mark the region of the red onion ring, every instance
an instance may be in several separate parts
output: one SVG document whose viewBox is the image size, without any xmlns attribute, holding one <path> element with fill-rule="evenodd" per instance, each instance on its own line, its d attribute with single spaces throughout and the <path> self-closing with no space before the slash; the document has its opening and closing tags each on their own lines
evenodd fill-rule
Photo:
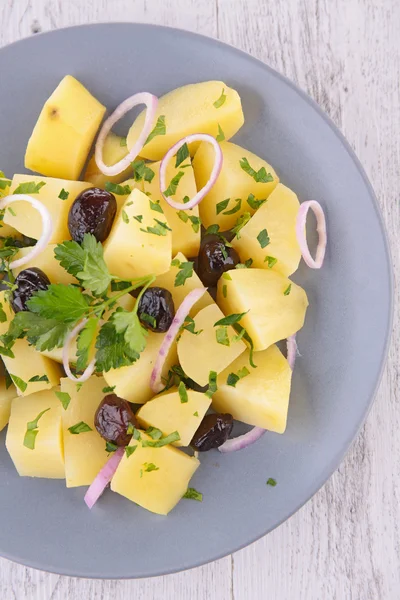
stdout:
<svg viewBox="0 0 400 600">
<path fill-rule="evenodd" d="M 324 212 L 321 206 L 317 201 L 311 200 L 301 204 L 297 217 L 296 226 L 296 233 L 298 242 L 301 250 L 302 256 L 308 267 L 315 269 L 321 268 L 323 264 L 327 242 L 326 222 Z M 317 229 L 319 240 L 316 252 L 316 259 L 313 258 L 308 247 L 306 235 L 306 221 L 309 208 L 313 211 L 317 221 Z"/>
<path fill-rule="evenodd" d="M 95 144 L 95 161 L 97 166 L 102 173 L 107 176 L 114 176 L 122 173 L 139 154 L 143 147 L 151 131 L 155 117 L 159 98 L 147 92 L 142 92 L 134 95 L 128 98 L 119 105 L 111 115 L 103 124 Z M 116 122 L 120 120 L 126 113 L 139 104 L 145 104 L 147 108 L 144 125 L 138 138 L 129 153 L 122 159 L 114 165 L 109 166 L 104 163 L 102 156 L 104 143 L 107 136 Z"/>
<path fill-rule="evenodd" d="M 42 219 L 42 232 L 40 237 L 36 244 L 28 254 L 21 258 L 11 262 L 9 266 L 11 270 L 24 265 L 36 258 L 47 246 L 53 234 L 53 222 L 49 211 L 39 200 L 35 199 L 28 195 L 24 194 L 15 194 L 7 196 L 0 201 L 0 210 L 15 202 L 25 201 L 30 203 L 40 214 Z"/>
<path fill-rule="evenodd" d="M 293 371 L 297 353 L 297 349 L 296 334 L 295 334 L 287 338 L 287 360 L 292 371 Z"/>
<path fill-rule="evenodd" d="M 227 440 L 227 441 L 217 449 L 222 453 L 226 453 L 238 451 L 250 446 L 258 440 L 266 431 L 265 429 L 259 427 L 255 427 L 247 433 L 232 439 Z"/>
<path fill-rule="evenodd" d="M 96 477 L 85 494 L 84 500 L 89 509 L 91 509 L 100 497 L 111 480 L 116 471 L 123 456 L 125 449 L 124 447 L 120 447 L 115 451 Z"/>
<path fill-rule="evenodd" d="M 77 336 L 80 332 L 85 326 L 88 320 L 85 318 L 73 329 L 67 337 L 64 345 L 62 354 L 63 364 L 64 369 L 68 378 L 77 383 L 82 383 L 89 379 L 93 373 L 95 369 L 95 359 L 94 357 L 85 370 L 83 374 L 79 377 L 75 377 L 71 371 L 69 364 L 69 356 L 70 346 L 72 342 Z"/>
<path fill-rule="evenodd" d="M 221 170 L 223 162 L 223 155 L 219 143 L 210 134 L 192 134 L 181 139 L 170 148 L 163 158 L 160 165 L 160 190 L 163 197 L 170 206 L 178 210 L 189 210 L 197 206 L 200 202 L 207 194 L 216 182 Z M 196 195 L 186 203 L 179 203 L 172 200 L 163 193 L 167 190 L 166 175 L 167 168 L 169 161 L 185 143 L 189 144 L 198 141 L 202 141 L 211 143 L 215 151 L 215 162 L 209 179 L 202 189 L 198 191 Z"/>
<path fill-rule="evenodd" d="M 206 291 L 206 288 L 196 288 L 189 293 L 184 299 L 176 312 L 174 319 L 163 340 L 151 375 L 150 384 L 152 391 L 156 394 L 163 390 L 165 386 L 162 381 L 162 370 L 172 344 L 179 332 L 180 328 L 183 324 L 187 315 L 192 307 L 203 295 Z"/>
</svg>

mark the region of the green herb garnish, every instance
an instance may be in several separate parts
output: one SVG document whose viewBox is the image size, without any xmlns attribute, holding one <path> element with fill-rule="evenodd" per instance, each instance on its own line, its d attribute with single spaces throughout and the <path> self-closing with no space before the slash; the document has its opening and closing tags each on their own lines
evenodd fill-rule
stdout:
<svg viewBox="0 0 400 600">
<path fill-rule="evenodd" d="M 189 157 L 189 151 L 187 143 L 184 143 L 179 149 L 176 155 L 175 169 Z"/>
<path fill-rule="evenodd" d="M 106 441 L 106 445 L 105 448 L 106 452 L 110 453 L 115 452 L 118 448 L 118 446 L 112 442 Z"/>
<path fill-rule="evenodd" d="M 216 330 L 216 339 L 219 344 L 227 346 L 230 346 L 230 342 L 228 332 L 228 330 L 226 326 L 222 326 L 224 327 L 218 327 Z"/>
<path fill-rule="evenodd" d="M 67 200 L 69 196 L 69 192 L 62 188 L 58 197 L 59 199 L 63 200 Z"/>
<path fill-rule="evenodd" d="M 186 387 L 183 381 L 182 380 L 179 384 L 178 389 L 180 400 L 181 403 L 187 403 L 189 399 L 188 397 L 188 393 L 187 392 Z"/>
<path fill-rule="evenodd" d="M 157 440 L 161 438 L 162 436 L 162 431 L 159 429 L 154 427 L 150 427 L 144 432 L 148 435 L 154 440 Z"/>
<path fill-rule="evenodd" d="M 220 96 L 213 104 L 213 106 L 217 109 L 219 108 L 225 103 L 226 99 L 226 95 L 224 94 L 225 88 L 223 88 Z"/>
<path fill-rule="evenodd" d="M 214 327 L 222 326 L 226 326 L 233 325 L 237 323 L 246 315 L 248 311 L 246 311 L 246 312 L 238 314 L 232 314 L 228 316 L 221 319 L 214 324 Z"/>
<path fill-rule="evenodd" d="M 195 488 L 191 488 L 189 487 L 183 497 L 185 499 L 189 499 L 198 501 L 202 502 L 203 498 L 203 494 L 202 493 L 197 491 Z"/>
<path fill-rule="evenodd" d="M 28 380 L 28 383 L 39 382 L 44 382 L 49 383 L 49 380 L 47 375 L 43 375 L 41 376 L 37 375 L 32 377 Z"/>
<path fill-rule="evenodd" d="M 34 194 L 39 193 L 40 189 L 47 184 L 43 181 L 38 183 L 32 182 L 27 182 L 19 184 L 17 188 L 15 189 L 13 193 L 16 194 Z"/>
<path fill-rule="evenodd" d="M 44 414 L 50 410 L 49 407 L 38 414 L 35 420 L 27 423 L 27 429 L 23 441 L 23 445 L 29 449 L 34 450 L 36 437 L 38 433 L 38 423 L 41 418 Z"/>
<path fill-rule="evenodd" d="M 164 212 L 159 202 L 152 202 L 149 198 L 150 207 L 152 210 L 160 213 L 163 214 Z"/>
<path fill-rule="evenodd" d="M 240 230 L 247 224 L 251 217 L 250 212 L 246 212 L 238 218 L 235 225 L 231 230 L 231 232 L 236 234 L 238 240 L 239 238 L 240 240 Z"/>
<path fill-rule="evenodd" d="M 227 207 L 230 201 L 230 198 L 228 198 L 216 204 L 216 213 L 217 215 L 224 211 Z M 219 227 L 218 228 L 219 230 Z"/>
<path fill-rule="evenodd" d="M 292 284 L 288 284 L 290 285 L 285 289 L 283 293 L 285 295 L 283 296 L 288 296 L 290 293 L 291 292 Z"/>
<path fill-rule="evenodd" d="M 152 131 L 149 135 L 145 143 L 145 145 L 149 143 L 154 137 L 167 134 L 166 133 L 165 115 L 161 115 L 163 116 L 158 117 L 156 124 Z"/>
<path fill-rule="evenodd" d="M 137 160 L 131 163 L 133 171 L 133 177 L 135 181 L 139 181 L 144 180 L 150 183 L 154 179 L 155 173 L 151 168 L 147 166 L 144 160 Z"/>
<path fill-rule="evenodd" d="M 183 286 L 188 278 L 190 278 L 193 276 L 193 272 L 194 262 L 190 261 L 185 262 L 181 262 L 179 265 L 179 269 L 180 269 L 175 278 L 174 285 L 176 287 Z"/>
<path fill-rule="evenodd" d="M 210 371 L 209 376 L 209 385 L 208 389 L 205 393 L 207 397 L 211 398 L 213 394 L 217 391 L 217 373 L 214 371 Z"/>
<path fill-rule="evenodd" d="M 111 386 L 113 387 L 107 386 L 102 389 L 102 393 L 107 394 L 114 392 L 116 386 Z"/>
<path fill-rule="evenodd" d="M 267 263 L 268 268 L 272 268 L 277 262 L 277 259 L 274 257 L 270 256 L 266 256 L 264 259 L 264 262 L 268 262 Z"/>
<path fill-rule="evenodd" d="M 66 410 L 67 410 L 71 400 L 71 396 L 68 393 L 59 391 L 55 391 L 55 394 L 56 396 L 60 401 L 65 411 Z"/>
<path fill-rule="evenodd" d="M 105 190 L 109 192 L 118 195 L 128 195 L 131 193 L 132 189 L 129 185 L 122 185 L 110 182 L 106 182 L 105 185 Z"/>
<path fill-rule="evenodd" d="M 227 286 L 225 283 L 222 287 L 222 289 L 223 297 L 226 298 L 227 296 Z"/>
<path fill-rule="evenodd" d="M 87 432 L 93 431 L 91 427 L 84 422 L 82 421 L 68 428 L 68 430 L 70 433 L 75 435 Z"/>
<path fill-rule="evenodd" d="M 10 376 L 15 386 L 23 393 L 26 391 L 28 384 L 19 377 L 10 373 Z"/>
<path fill-rule="evenodd" d="M 270 244 L 270 239 L 268 233 L 266 229 L 264 229 L 257 235 L 257 239 L 262 249 L 266 247 L 266 246 Z"/>
<path fill-rule="evenodd" d="M 164 446 L 168 445 L 180 440 L 180 436 L 178 432 L 176 431 L 160 439 L 151 441 L 149 440 L 143 440 L 142 442 L 142 446 L 145 447 L 160 448 Z"/>
<path fill-rule="evenodd" d="M 255 171 L 250 165 L 247 158 L 243 157 L 239 162 L 242 169 L 257 182 L 265 183 L 275 181 L 271 173 L 267 173 L 265 167 L 261 167 L 258 171 Z"/>
<path fill-rule="evenodd" d="M 183 171 L 179 171 L 172 179 L 168 187 L 164 192 L 164 196 L 169 197 L 175 195 L 180 181 L 183 176 L 184 176 L 184 172 Z"/>
<path fill-rule="evenodd" d="M 273 478 L 269 478 L 266 483 L 266 484 L 271 486 L 274 487 L 277 485 L 277 481 Z"/>
<path fill-rule="evenodd" d="M 249 194 L 247 201 L 248 205 L 253 209 L 256 210 L 263 204 L 268 200 L 266 199 L 256 199 L 254 195 L 253 194 Z"/>
<path fill-rule="evenodd" d="M 240 210 L 241 208 L 241 202 L 242 202 L 240 198 L 236 199 L 235 198 L 236 205 L 231 209 L 222 213 L 225 215 L 230 215 L 234 214 Z"/>
<path fill-rule="evenodd" d="M 216 141 L 221 142 L 225 140 L 225 136 L 223 131 L 219 123 L 218 125 L 218 135 L 216 137 Z"/>
<path fill-rule="evenodd" d="M 138 445 L 133 446 L 131 445 L 125 447 L 125 452 L 128 459 L 133 453 L 134 453 L 138 446 Z"/>
</svg>

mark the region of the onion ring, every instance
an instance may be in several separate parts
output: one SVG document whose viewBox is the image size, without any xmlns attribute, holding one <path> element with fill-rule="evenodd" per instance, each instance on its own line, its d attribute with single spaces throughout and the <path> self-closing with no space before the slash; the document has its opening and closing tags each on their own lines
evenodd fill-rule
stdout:
<svg viewBox="0 0 400 600">
<path fill-rule="evenodd" d="M 320 204 L 315 199 L 301 204 L 297 217 L 296 226 L 296 235 L 304 261 L 310 268 L 319 269 L 322 267 L 324 260 L 327 242 L 326 222 L 324 212 Z M 316 252 L 316 258 L 314 259 L 311 255 L 308 245 L 306 235 L 306 221 L 309 208 L 313 211 L 317 221 L 317 229 L 319 240 Z"/>
<path fill-rule="evenodd" d="M 67 337 L 64 345 L 62 354 L 63 364 L 64 369 L 68 378 L 77 383 L 82 383 L 86 381 L 90 378 L 93 373 L 95 369 L 95 359 L 94 357 L 85 370 L 83 374 L 79 377 L 75 377 L 72 373 L 69 364 L 69 354 L 70 346 L 72 342 L 86 325 L 88 319 L 85 318 L 73 329 Z"/>
<path fill-rule="evenodd" d="M 84 498 L 85 502 L 89 509 L 91 509 L 100 497 L 111 480 L 116 471 L 123 456 L 125 449 L 124 447 L 119 447 L 113 454 L 98 474 L 87 491 Z"/>
</svg>

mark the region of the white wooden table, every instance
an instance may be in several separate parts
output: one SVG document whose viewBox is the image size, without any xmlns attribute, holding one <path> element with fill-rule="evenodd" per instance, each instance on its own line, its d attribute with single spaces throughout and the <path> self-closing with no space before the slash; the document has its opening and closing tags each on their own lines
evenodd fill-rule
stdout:
<svg viewBox="0 0 400 600">
<path fill-rule="evenodd" d="M 149 600 L 153 599 L 180 600 L 398 600 L 400 596 L 400 429 L 399 361 L 400 332 L 399 313 L 396 309 L 392 349 L 377 399 L 365 425 L 344 462 L 328 483 L 297 514 L 267 537 L 234 555 L 197 569 L 174 575 L 140 581 L 98 581 L 61 577 L 30 569 L 0 559 L 0 600 Z M 400 274 L 398 233 L 400 225 L 399 201 L 400 145 L 400 0 L 0 0 L 0 46 L 37 32 L 83 23 L 113 21 L 135 21 L 171 25 L 213 36 L 245 50 L 285 74 L 311 95 L 333 119 L 349 140 L 367 171 L 377 192 L 391 239 L 395 274 Z M 6 93 L 7 84 L 3 82 L 1 93 Z"/>
</svg>

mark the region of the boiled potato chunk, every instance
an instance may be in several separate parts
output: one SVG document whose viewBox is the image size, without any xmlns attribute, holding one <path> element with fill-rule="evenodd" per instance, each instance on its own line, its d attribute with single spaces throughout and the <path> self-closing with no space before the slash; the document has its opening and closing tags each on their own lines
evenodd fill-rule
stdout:
<svg viewBox="0 0 400 600">
<path fill-rule="evenodd" d="M 286 427 L 292 372 L 286 359 L 274 344 L 266 350 L 254 353 L 254 362 L 258 368 L 249 367 L 249 354 L 248 350 L 237 359 L 226 369 L 218 375 L 217 384 L 217 390 L 212 398 L 213 407 L 217 412 L 228 413 L 232 414 L 235 419 L 245 423 L 279 433 L 283 433 Z M 231 373 L 237 374 L 242 372 L 249 373 L 233 386 L 226 383 Z"/>
<path fill-rule="evenodd" d="M 183 285 L 175 286 L 176 277 L 181 270 L 180 266 L 173 264 L 167 272 L 158 276 L 152 286 L 163 287 L 171 292 L 174 302 L 175 310 L 177 310 L 188 293 L 195 289 L 204 287 L 194 269 L 192 275 L 185 280 Z M 203 296 L 196 302 L 189 313 L 191 317 L 192 317 L 203 308 L 215 302 L 209 293 L 205 292 Z M 188 260 L 182 253 L 178 253 L 172 262 L 179 261 L 180 265 L 188 262 Z"/>
<path fill-rule="evenodd" d="M 13 274 L 15 277 L 23 270 L 33 267 L 40 268 L 47 276 L 50 280 L 51 283 L 59 283 L 67 285 L 77 283 L 76 278 L 71 275 L 63 268 L 55 257 L 54 251 L 56 247 L 56 244 L 49 244 L 42 252 L 31 261 L 13 270 Z M 28 247 L 26 248 L 22 248 L 15 257 L 16 260 L 24 257 L 32 251 L 32 248 Z"/>
<path fill-rule="evenodd" d="M 68 228 L 68 216 L 70 208 L 79 193 L 92 186 L 88 182 L 72 181 L 22 174 L 14 175 L 11 188 L 13 194 L 20 184 L 31 182 L 35 184 L 46 183 L 40 189 L 38 193 L 28 194 L 38 200 L 49 210 L 53 223 L 53 233 L 49 241 L 50 244 L 60 243 L 71 238 Z M 27 202 L 22 201 L 13 203 L 12 207 L 12 212 L 6 210 L 4 218 L 4 222 L 18 230 L 22 234 L 38 240 L 42 232 L 42 220 L 38 211 Z M 65 200 L 60 199 L 59 196 L 62 190 L 68 193 L 68 198 Z"/>
<path fill-rule="evenodd" d="M 36 392 L 49 389 L 59 384 L 62 372 L 60 365 L 35 350 L 34 347 L 29 345 L 27 339 L 17 339 L 12 348 L 14 359 L 7 356 L 2 357 L 7 370 L 16 385 L 18 395 L 24 396 L 28 396 Z M 37 376 L 41 377 L 46 376 L 48 380 L 31 382 L 30 380 Z M 18 379 L 22 381 L 17 383 Z"/>
<path fill-rule="evenodd" d="M 89 151 L 106 109 L 102 104 L 98 102 L 82 84 L 74 78 L 66 75 L 45 103 L 29 140 L 25 156 L 25 167 L 29 169 L 50 177 L 57 177 L 74 180 L 78 179 L 88 155 Z"/>
<path fill-rule="evenodd" d="M 285 277 L 271 270 L 257 269 L 234 269 L 220 278 L 218 285 L 217 300 L 222 309 L 227 315 L 247 312 L 240 322 L 252 339 L 256 351 L 265 349 L 276 342 L 292 335 L 303 327 L 308 301 L 305 291 L 299 286 Z"/>
<path fill-rule="evenodd" d="M 55 394 L 56 389 L 33 393 L 28 400 L 24 398 L 14 398 L 11 407 L 11 411 L 6 440 L 6 447 L 20 476 L 40 477 L 56 479 L 64 479 L 65 475 L 63 449 L 62 420 L 61 413 L 63 409 L 60 402 Z M 24 446 L 24 438 L 27 431 L 27 424 L 36 420 L 41 411 L 46 411 L 37 422 L 37 433 L 33 449 Z"/>
<path fill-rule="evenodd" d="M 0 375 L 0 432 L 6 426 L 9 420 L 10 413 L 12 400 L 17 396 L 17 391 L 14 385 L 12 383 L 7 389 L 6 384 L 6 379 L 4 375 Z"/>
<path fill-rule="evenodd" d="M 123 207 L 131 193 L 135 188 L 143 192 L 143 181 L 136 181 L 133 179 L 127 179 L 120 184 L 124 187 L 128 186 L 130 189 L 129 193 L 125 194 L 118 194 L 114 193 L 117 203 L 117 207 L 116 220 L 120 214 Z"/>
<path fill-rule="evenodd" d="M 271 268 L 286 276 L 291 275 L 298 267 L 301 257 L 301 253 L 296 234 L 296 220 L 300 204 L 295 193 L 280 183 L 270 195 L 267 202 L 260 207 L 249 221 L 240 231 L 240 236 L 233 239 L 232 245 L 238 253 L 243 263 L 249 259 L 253 260 L 252 266 L 266 269 Z M 265 232 L 264 241 L 260 236 Z"/>
<path fill-rule="evenodd" d="M 96 187 L 104 189 L 106 182 L 119 183 L 127 179 L 132 172 L 131 165 L 118 175 L 112 176 L 105 176 L 98 168 L 93 154 L 89 161 L 84 174 L 84 180 L 90 182 Z M 128 153 L 126 142 L 126 139 L 111 132 L 110 132 L 104 141 L 103 152 L 103 161 L 108 166 L 112 166 L 124 158 Z"/>
<path fill-rule="evenodd" d="M 106 394 L 102 391 L 107 385 L 102 377 L 93 376 L 78 388 L 76 383 L 66 377 L 61 380 L 61 391 L 68 394 L 71 399 L 67 409 L 62 411 L 62 422 L 64 438 L 65 468 L 66 483 L 67 487 L 74 487 L 86 485 L 90 485 L 109 458 L 105 448 L 106 444 L 95 428 L 94 417 L 97 409 L 101 401 Z M 73 435 L 68 429 L 82 421 L 93 430 Z"/>
<path fill-rule="evenodd" d="M 103 374 L 108 386 L 113 387 L 115 386 L 114 393 L 130 402 L 137 404 L 143 404 L 152 398 L 154 394 L 150 387 L 150 377 L 165 334 L 156 333 L 149 331 L 146 341 L 146 347 L 140 355 L 139 359 L 131 365 L 117 369 L 113 369 Z M 168 371 L 178 362 L 177 355 L 176 343 L 173 343 L 165 362 L 162 374 L 166 382 L 168 378 Z"/>
<path fill-rule="evenodd" d="M 161 160 L 169 148 L 178 141 L 187 135 L 201 132 L 217 137 L 220 132 L 218 126 L 222 129 L 226 139 L 230 139 L 240 128 L 243 124 L 244 120 L 240 97 L 237 92 L 221 81 L 208 81 L 199 83 L 187 85 L 176 89 L 159 98 L 155 121 L 160 117 L 164 117 L 165 127 L 165 134 L 156 136 L 144 146 L 140 153 L 142 157 L 152 160 Z M 143 111 L 134 122 L 127 137 L 128 148 L 131 149 L 143 127 L 145 113 Z M 221 105 L 217 108 L 213 104 L 220 100 Z M 221 97 L 223 93 L 225 100 Z"/>
<path fill-rule="evenodd" d="M 148 510 L 157 514 L 166 515 L 172 510 L 186 492 L 190 480 L 200 464 L 199 460 L 189 456 L 177 449 L 169 445 L 159 448 L 143 447 L 141 442 L 132 439 L 130 446 L 136 446 L 136 450 L 128 457 L 124 455 L 111 482 L 111 489 Z M 149 436 L 141 432 L 141 440 L 150 440 Z"/>
<path fill-rule="evenodd" d="M 144 181 L 144 192 L 148 194 L 151 201 L 158 204 L 165 215 L 172 230 L 172 251 L 173 255 L 179 252 L 191 257 L 197 256 L 200 245 L 201 230 L 198 207 L 188 211 L 178 210 L 174 209 L 165 201 L 160 192 L 160 180 L 159 176 L 160 162 L 148 165 L 155 173 L 151 182 Z M 175 158 L 168 163 L 166 179 L 167 187 L 174 176 L 181 172 L 183 175 L 179 182 L 176 193 L 173 197 L 174 202 L 182 203 L 185 197 L 192 198 L 197 192 L 196 184 L 192 166 L 181 169 L 175 166 Z M 186 159 L 183 164 L 189 164 L 189 159 Z"/>
<path fill-rule="evenodd" d="M 203 224 L 206 228 L 213 224 L 219 224 L 221 232 L 233 228 L 238 218 L 246 212 L 252 215 L 255 211 L 254 200 L 267 199 L 280 180 L 273 168 L 265 161 L 248 150 L 229 142 L 221 142 L 220 146 L 223 153 L 223 163 L 221 171 L 215 184 L 200 204 L 200 216 Z M 215 160 L 214 148 L 209 143 L 203 142 L 196 153 L 193 164 L 198 191 L 208 182 Z M 250 166 L 256 172 L 264 168 L 267 175 L 271 175 L 274 180 L 265 182 L 257 181 L 240 166 L 243 158 L 247 159 Z M 219 203 L 229 199 L 229 201 L 222 211 Z M 248 200 L 250 193 L 254 196 L 253 202 Z"/>
<path fill-rule="evenodd" d="M 171 388 L 165 393 L 155 397 L 140 408 L 136 415 L 140 423 L 144 428 L 153 427 L 160 429 L 165 437 L 177 430 L 181 439 L 173 444 L 177 446 L 189 446 L 194 434 L 198 428 L 212 401 L 205 394 L 187 389 L 188 402 L 182 403 L 178 390 L 175 388 Z"/>
<path fill-rule="evenodd" d="M 128 198 L 115 221 L 110 234 L 104 246 L 104 258 L 109 269 L 112 274 L 122 279 L 133 279 L 152 274 L 158 275 L 167 271 L 170 267 L 172 252 L 172 236 L 165 216 L 155 212 L 150 207 L 149 198 L 136 188 Z"/>
<path fill-rule="evenodd" d="M 242 340 L 234 341 L 234 338 L 237 334 L 231 326 L 226 327 L 226 333 L 230 346 L 217 342 L 217 332 L 218 328 L 213 325 L 225 316 L 215 303 L 199 311 L 195 318 L 195 330 L 202 332 L 196 335 L 184 329 L 178 344 L 178 353 L 179 361 L 186 375 L 192 379 L 202 387 L 208 384 L 210 371 L 221 372 L 247 349 Z"/>
</svg>

